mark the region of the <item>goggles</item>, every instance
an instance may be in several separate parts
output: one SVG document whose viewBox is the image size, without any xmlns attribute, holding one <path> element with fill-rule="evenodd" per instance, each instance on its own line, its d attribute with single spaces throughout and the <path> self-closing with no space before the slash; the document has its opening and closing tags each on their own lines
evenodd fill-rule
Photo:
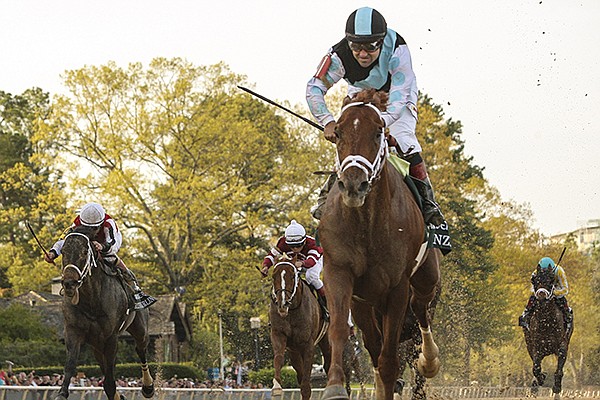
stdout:
<svg viewBox="0 0 600 400">
<path fill-rule="evenodd" d="M 363 43 L 348 41 L 349 46 L 352 51 L 357 52 L 364 50 L 369 53 L 375 52 L 376 51 L 380 48 L 382 44 L 382 40 L 378 40 L 376 41 L 367 43 Z"/>
</svg>

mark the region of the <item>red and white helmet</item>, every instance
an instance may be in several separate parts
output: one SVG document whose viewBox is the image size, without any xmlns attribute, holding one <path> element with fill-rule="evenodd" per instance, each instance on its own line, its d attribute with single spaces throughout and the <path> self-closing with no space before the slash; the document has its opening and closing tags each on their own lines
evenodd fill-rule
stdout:
<svg viewBox="0 0 600 400">
<path fill-rule="evenodd" d="M 305 228 L 294 220 L 292 220 L 290 224 L 285 231 L 285 236 L 286 244 L 290 246 L 301 246 L 305 243 L 306 237 L 306 233 Z"/>
<path fill-rule="evenodd" d="M 97 226 L 101 225 L 104 221 L 106 213 L 103 207 L 97 203 L 91 202 L 86 204 L 81 208 L 80 213 L 80 220 L 82 225 L 91 226 Z"/>
</svg>

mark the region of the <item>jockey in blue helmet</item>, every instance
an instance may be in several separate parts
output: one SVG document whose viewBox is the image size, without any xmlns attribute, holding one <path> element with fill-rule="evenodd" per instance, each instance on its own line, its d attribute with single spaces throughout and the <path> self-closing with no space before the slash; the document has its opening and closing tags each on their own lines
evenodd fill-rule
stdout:
<svg viewBox="0 0 600 400">
<path fill-rule="evenodd" d="M 573 311 L 568 305 L 566 297 L 569 291 L 568 284 L 565 271 L 561 266 L 556 264 L 550 257 L 544 257 L 539 261 L 537 266 L 531 276 L 531 280 L 532 284 L 531 289 L 532 293 L 522 315 L 519 318 L 519 325 L 529 330 L 529 322 L 533 311 L 536 305 L 536 298 L 533 292 L 535 291 L 533 283 L 538 273 L 549 272 L 553 274 L 554 278 L 553 289 L 552 294 L 556 303 L 562 311 L 567 329 L 571 329 L 573 320 Z"/>
<path fill-rule="evenodd" d="M 361 7 L 352 12 L 347 19 L 344 38 L 330 48 L 319 65 L 317 72 L 308 81 L 306 89 L 306 98 L 309 109 L 314 117 L 324 128 L 324 139 L 335 143 L 337 138 L 335 132 L 336 120 L 326 105 L 325 96 L 329 89 L 343 79 L 348 85 L 348 98 L 352 98 L 361 91 L 368 89 L 383 91 L 389 94 L 387 109 L 382 114 L 382 118 L 390 134 L 390 144 L 410 165 L 409 172 L 423 200 L 423 211 L 425 222 L 437 226 L 444 222 L 444 218 L 436 201 L 425 163 L 421 155 L 422 148 L 415 133 L 418 116 L 417 109 L 418 89 L 410 52 L 405 40 L 396 32 L 388 27 L 385 18 L 375 9 L 368 7 Z M 321 190 L 317 203 L 310 212 L 315 218 L 320 220 L 328 193 L 335 182 L 335 175 L 331 175 Z"/>
</svg>

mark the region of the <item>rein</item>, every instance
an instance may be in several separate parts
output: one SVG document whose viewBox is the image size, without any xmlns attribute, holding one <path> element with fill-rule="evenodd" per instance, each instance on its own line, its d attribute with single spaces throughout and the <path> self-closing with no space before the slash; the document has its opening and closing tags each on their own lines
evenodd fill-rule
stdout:
<svg viewBox="0 0 600 400">
<path fill-rule="evenodd" d="M 380 143 L 379 149 L 374 161 L 371 162 L 361 155 L 349 155 L 340 162 L 339 158 L 339 154 L 336 153 L 336 168 L 338 172 L 338 178 L 340 178 L 342 173 L 352 167 L 357 167 L 367 175 L 369 187 L 378 178 L 385 164 L 385 161 L 388 155 L 388 149 L 384 132 L 385 128 L 381 128 Z M 348 104 L 342 108 L 341 113 L 343 114 L 348 108 L 358 106 L 366 106 L 376 111 L 381 120 L 383 121 L 381 111 L 376 107 L 373 104 L 361 102 L 354 102 Z"/>
<path fill-rule="evenodd" d="M 83 268 L 81 269 L 77 266 L 73 264 L 69 264 L 63 267 L 62 271 L 63 273 L 63 281 L 64 279 L 64 271 L 68 269 L 74 269 L 78 274 L 80 278 L 76 281 L 77 285 L 75 290 L 79 289 L 82 285 L 84 280 L 88 275 L 91 276 L 92 272 L 92 267 L 96 268 L 97 266 L 96 260 L 93 256 L 93 251 L 91 242 L 88 236 L 81 233 L 76 232 L 72 232 L 65 236 L 65 241 L 70 236 L 75 236 L 73 235 L 81 236 L 85 238 L 87 242 L 87 253 L 86 262 Z"/>
</svg>

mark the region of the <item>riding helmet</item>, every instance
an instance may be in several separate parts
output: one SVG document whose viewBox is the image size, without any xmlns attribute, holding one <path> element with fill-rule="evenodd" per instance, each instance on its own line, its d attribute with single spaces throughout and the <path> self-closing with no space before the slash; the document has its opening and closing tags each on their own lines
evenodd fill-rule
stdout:
<svg viewBox="0 0 600 400">
<path fill-rule="evenodd" d="M 360 43 L 365 43 L 374 42 L 385 37 L 387 30 L 387 25 L 383 16 L 376 10 L 369 7 L 363 7 L 354 11 L 349 17 L 346 24 L 345 36 L 348 41 Z"/>
<path fill-rule="evenodd" d="M 285 236 L 286 244 L 290 246 L 300 246 L 304 244 L 306 239 L 306 233 L 305 228 L 294 220 L 293 219 L 287 228 L 286 228 L 285 232 Z"/>
<path fill-rule="evenodd" d="M 106 213 L 102 206 L 97 203 L 91 202 L 86 204 L 81 208 L 80 213 L 80 220 L 82 225 L 91 226 L 97 226 L 101 225 L 104 221 Z"/>
<path fill-rule="evenodd" d="M 544 257 L 539 261 L 538 265 L 539 267 L 542 271 L 550 269 L 553 272 L 555 272 L 557 268 L 555 263 L 552 259 L 548 257 Z"/>
</svg>

